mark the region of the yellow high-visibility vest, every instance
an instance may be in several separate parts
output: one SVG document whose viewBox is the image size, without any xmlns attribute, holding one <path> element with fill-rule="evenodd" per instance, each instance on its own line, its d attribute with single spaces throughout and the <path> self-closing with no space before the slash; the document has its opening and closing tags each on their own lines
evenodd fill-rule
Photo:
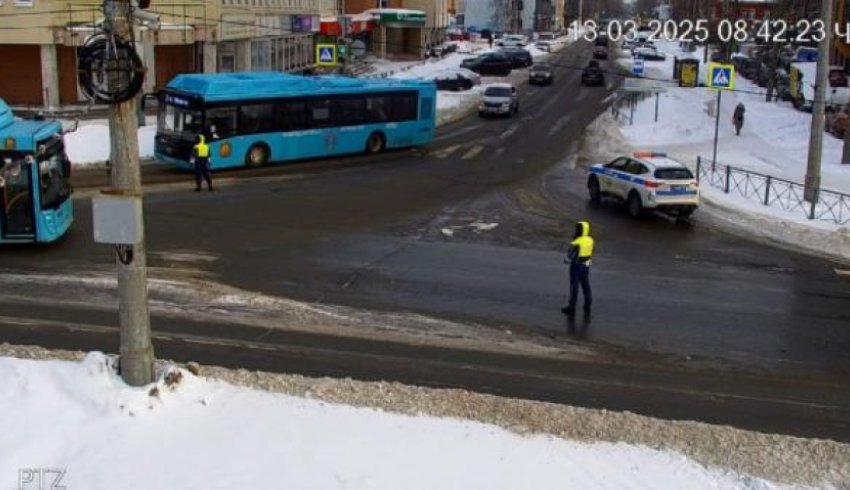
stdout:
<svg viewBox="0 0 850 490">
<path fill-rule="evenodd" d="M 209 157 L 209 146 L 205 142 L 204 136 L 200 136 L 200 141 L 193 147 L 196 153 L 199 158 L 205 158 Z"/>
<path fill-rule="evenodd" d="M 590 230 L 590 224 L 586 221 L 578 222 L 582 229 L 581 235 L 572 241 L 571 245 L 578 247 L 578 256 L 581 258 L 589 258 L 593 256 L 594 242 L 593 238 L 589 236 Z"/>
</svg>

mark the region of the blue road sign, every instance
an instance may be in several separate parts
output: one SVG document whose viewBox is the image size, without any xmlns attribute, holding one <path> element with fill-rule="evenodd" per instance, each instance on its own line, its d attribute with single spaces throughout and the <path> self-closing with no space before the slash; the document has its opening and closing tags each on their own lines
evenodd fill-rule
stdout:
<svg viewBox="0 0 850 490">
<path fill-rule="evenodd" d="M 644 70 L 644 60 L 641 58 L 635 58 L 633 61 L 632 73 L 636 76 L 643 76 Z"/>
<path fill-rule="evenodd" d="M 714 89 L 729 90 L 734 90 L 734 77 L 735 79 L 734 65 L 712 63 L 709 64 L 707 86 Z"/>
<path fill-rule="evenodd" d="M 337 64 L 337 55 L 338 53 L 336 44 L 316 44 L 316 64 L 320 66 L 333 66 Z"/>
</svg>

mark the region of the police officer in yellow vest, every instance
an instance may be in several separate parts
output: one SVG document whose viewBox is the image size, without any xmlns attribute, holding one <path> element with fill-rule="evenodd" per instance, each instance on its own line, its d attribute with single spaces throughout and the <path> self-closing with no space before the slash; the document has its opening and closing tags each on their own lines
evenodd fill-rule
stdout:
<svg viewBox="0 0 850 490">
<path fill-rule="evenodd" d="M 570 284 L 569 304 L 562 308 L 562 312 L 569 315 L 574 314 L 578 296 L 578 290 L 581 286 L 584 299 L 584 313 L 589 315 L 592 302 L 592 294 L 589 279 L 589 273 L 594 246 L 594 241 L 590 234 L 590 224 L 586 221 L 580 221 L 576 223 L 574 236 L 565 262 L 569 264 Z"/>
<path fill-rule="evenodd" d="M 206 181 L 209 191 L 213 190 L 210 172 L 210 156 L 209 147 L 206 143 L 203 135 L 199 135 L 197 144 L 193 145 L 193 151 L 192 158 L 196 185 L 195 192 L 201 191 L 202 180 Z"/>
</svg>

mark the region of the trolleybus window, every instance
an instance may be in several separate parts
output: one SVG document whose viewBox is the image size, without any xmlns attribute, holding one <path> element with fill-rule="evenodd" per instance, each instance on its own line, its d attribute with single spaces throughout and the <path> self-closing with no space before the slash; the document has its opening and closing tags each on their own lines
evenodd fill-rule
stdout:
<svg viewBox="0 0 850 490">
<path fill-rule="evenodd" d="M 206 111 L 206 122 L 209 127 L 215 127 L 216 133 L 220 138 L 225 138 L 233 135 L 237 133 L 237 111 L 235 107 L 221 107 L 219 108 L 208 108 Z"/>
<path fill-rule="evenodd" d="M 244 105 L 240 107 L 240 134 L 249 134 L 267 132 L 273 131 L 274 116 L 274 106 L 270 103 L 258 104 Z"/>
<path fill-rule="evenodd" d="M 307 110 L 305 101 L 301 100 L 283 100 L 278 102 L 275 113 L 275 125 L 278 130 L 285 131 L 294 131 L 306 129 L 306 114 Z"/>
<path fill-rule="evenodd" d="M 166 132 L 181 134 L 182 133 L 200 134 L 202 127 L 202 117 L 200 111 L 179 108 L 171 105 L 166 105 L 166 110 L 161 113 L 163 118 L 161 126 Z"/>
<path fill-rule="evenodd" d="M 331 113 L 332 104 L 332 100 L 328 99 L 315 99 L 310 101 L 310 118 L 309 125 L 310 129 L 325 128 L 333 125 L 333 121 Z"/>
</svg>

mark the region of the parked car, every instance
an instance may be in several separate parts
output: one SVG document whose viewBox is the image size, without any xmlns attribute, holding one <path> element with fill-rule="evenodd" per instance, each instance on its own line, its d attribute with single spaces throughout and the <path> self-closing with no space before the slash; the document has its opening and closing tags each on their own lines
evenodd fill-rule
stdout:
<svg viewBox="0 0 850 490">
<path fill-rule="evenodd" d="M 481 77 L 476 73 L 466 69 L 461 68 L 459 69 L 448 69 L 434 74 L 426 78 L 434 81 L 438 90 L 449 91 L 459 91 L 468 90 L 475 86 L 481 84 Z"/>
<path fill-rule="evenodd" d="M 599 86 L 604 85 L 604 73 L 596 60 L 591 60 L 582 72 L 581 79 L 581 84 L 585 86 Z"/>
<path fill-rule="evenodd" d="M 550 85 L 554 82 L 553 70 L 554 72 L 552 65 L 545 63 L 535 63 L 529 71 L 529 84 L 543 84 Z"/>
<path fill-rule="evenodd" d="M 634 48 L 632 52 L 635 58 L 639 58 L 643 59 L 647 61 L 662 61 L 666 59 L 666 57 L 664 53 L 658 51 L 654 48 L 645 46 L 645 47 Z"/>
<path fill-rule="evenodd" d="M 491 115 L 504 115 L 509 117 L 515 114 L 519 111 L 519 101 L 517 91 L 515 87 L 509 83 L 496 83 L 487 86 L 483 92 L 479 106 L 479 116 L 483 117 Z"/>
<path fill-rule="evenodd" d="M 458 45 L 454 43 L 445 43 L 447 44 L 434 45 L 429 49 L 427 53 L 429 57 L 434 57 L 441 58 L 447 55 L 457 51 Z"/>
<path fill-rule="evenodd" d="M 599 46 L 597 46 L 593 51 L 593 58 L 596 59 L 608 59 L 608 51 L 607 47 Z"/>
<path fill-rule="evenodd" d="M 512 60 L 503 54 L 498 52 L 486 53 L 477 57 L 463 60 L 460 66 L 470 70 L 481 75 L 486 75 L 507 76 L 512 71 Z"/>
<path fill-rule="evenodd" d="M 530 52 L 522 48 L 504 48 L 498 51 L 511 59 L 512 64 L 512 68 L 524 68 L 532 65 L 533 61 Z"/>
<path fill-rule="evenodd" d="M 547 41 L 543 40 L 545 41 L 537 41 L 534 45 L 534 47 L 542 51 L 551 52 L 553 51 L 554 47 L 552 42 L 551 41 Z"/>
<path fill-rule="evenodd" d="M 523 47 L 528 44 L 526 36 L 519 34 L 505 34 L 502 38 L 496 41 L 496 45 L 502 47 Z"/>
</svg>

